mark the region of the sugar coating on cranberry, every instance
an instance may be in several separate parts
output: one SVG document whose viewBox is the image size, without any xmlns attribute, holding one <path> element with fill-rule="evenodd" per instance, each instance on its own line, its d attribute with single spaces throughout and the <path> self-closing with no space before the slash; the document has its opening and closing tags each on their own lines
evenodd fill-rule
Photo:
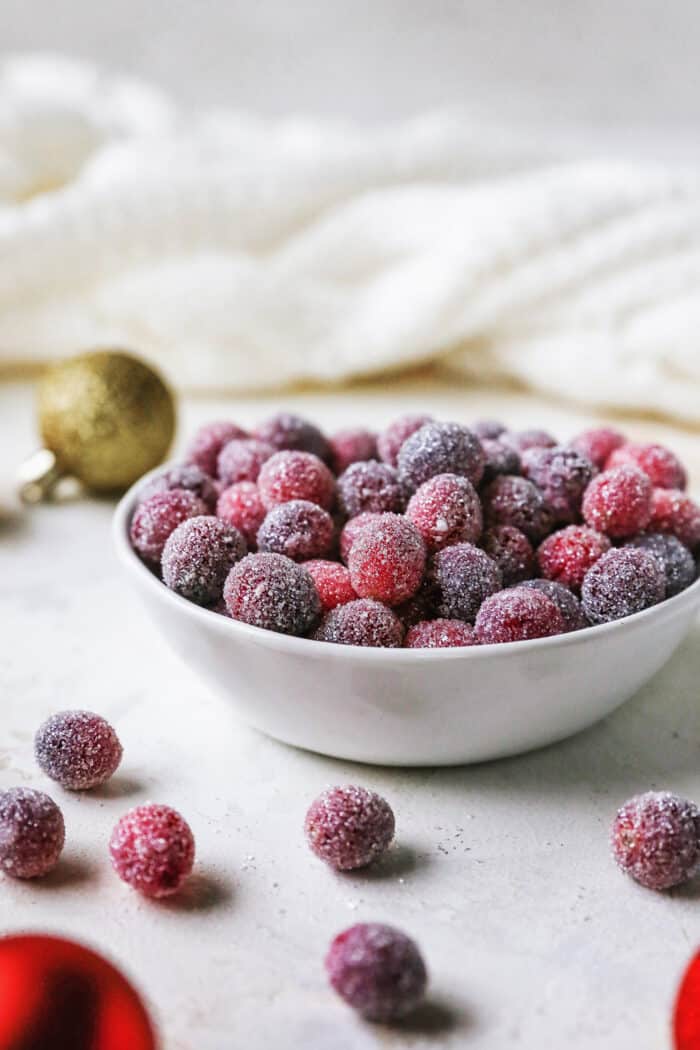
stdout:
<svg viewBox="0 0 700 1050">
<path fill-rule="evenodd" d="M 224 489 L 219 496 L 216 508 L 217 516 L 236 528 L 241 532 L 249 548 L 255 548 L 258 530 L 267 513 L 262 503 L 257 485 L 253 482 L 242 481 Z"/>
<path fill-rule="evenodd" d="M 612 548 L 600 557 L 585 576 L 581 591 L 583 609 L 591 623 L 600 624 L 635 614 L 654 605 L 663 600 L 666 587 L 666 578 L 658 558 L 646 550 L 634 547 Z"/>
<path fill-rule="evenodd" d="M 530 578 L 534 573 L 535 555 L 532 545 L 523 532 L 509 525 L 496 525 L 486 531 L 481 540 L 481 547 L 498 566 L 501 572 L 504 587 L 508 587 Z"/>
<path fill-rule="evenodd" d="M 11 877 L 24 879 L 40 877 L 51 871 L 58 862 L 65 841 L 65 828 L 62 813 L 54 801 L 45 793 L 25 787 L 14 787 L 0 792 L 0 870 Z"/>
<path fill-rule="evenodd" d="M 501 440 L 480 438 L 485 457 L 484 473 L 482 479 L 482 484 L 486 484 L 499 475 L 518 475 L 521 471 L 521 458 L 519 452 L 512 446 Z"/>
<path fill-rule="evenodd" d="M 522 471 L 541 491 L 557 522 L 570 523 L 580 519 L 580 511 L 584 492 L 597 470 L 590 461 L 574 449 L 557 446 L 549 448 L 534 447 L 524 452 L 522 458 Z"/>
<path fill-rule="evenodd" d="M 393 611 L 380 602 L 370 599 L 362 598 L 340 605 L 325 614 L 314 636 L 316 640 L 344 645 L 353 645 L 365 647 L 385 647 L 396 648 L 402 645 L 404 633 L 404 627 Z"/>
<path fill-rule="evenodd" d="M 416 944 L 398 929 L 378 923 L 361 923 L 347 929 L 334 938 L 325 959 L 325 968 L 332 987 L 345 1002 L 368 1021 L 385 1023 L 400 1019 L 416 1008 L 424 997 L 428 978 L 425 964 Z"/>
<path fill-rule="evenodd" d="M 496 420 L 484 419 L 486 420 L 478 420 L 470 424 L 470 428 L 482 442 L 485 440 L 495 440 L 505 433 L 507 429 L 505 425 Z"/>
<path fill-rule="evenodd" d="M 263 465 L 276 452 L 272 446 L 256 439 L 248 438 L 233 440 L 224 445 L 217 460 L 217 470 L 220 481 L 227 486 L 243 481 L 255 482 L 258 478 Z"/>
<path fill-rule="evenodd" d="M 217 517 L 207 515 L 188 519 L 180 524 L 170 535 L 164 546 L 161 565 L 163 582 L 173 591 L 188 600 L 200 605 L 209 605 L 221 599 L 224 582 L 230 570 L 246 553 L 246 543 L 238 529 Z"/>
<path fill-rule="evenodd" d="M 673 452 L 660 444 L 648 443 L 627 443 L 613 450 L 606 463 L 606 469 L 624 465 L 636 466 L 648 476 L 654 487 L 684 490 L 687 484 L 687 474 L 681 462 Z"/>
<path fill-rule="evenodd" d="M 310 574 L 314 580 L 321 604 L 322 611 L 327 612 L 339 605 L 345 604 L 356 599 L 357 595 L 352 585 L 348 568 L 337 562 L 319 559 L 304 561 L 304 567 Z"/>
<path fill-rule="evenodd" d="M 95 713 L 83 710 L 67 710 L 52 715 L 40 726 L 35 735 L 34 750 L 36 760 L 43 773 L 68 790 L 87 790 L 105 783 L 114 773 L 120 764 L 122 756 L 122 747 L 116 732 L 106 719 Z"/>
<path fill-rule="evenodd" d="M 480 644 L 498 644 L 547 637 L 566 632 L 563 616 L 555 602 L 541 591 L 520 587 L 515 587 L 490 596 L 481 605 L 475 621 L 475 634 Z"/>
<path fill-rule="evenodd" d="M 330 439 L 330 444 L 332 451 L 332 458 L 331 465 L 336 475 L 340 475 L 353 463 L 378 459 L 377 436 L 372 432 L 364 429 L 358 428 L 338 431 Z"/>
<path fill-rule="evenodd" d="M 540 572 L 545 578 L 562 584 L 578 594 L 586 574 L 599 558 L 611 548 L 611 541 L 607 536 L 587 526 L 571 525 L 548 536 L 537 549 L 537 560 Z"/>
<path fill-rule="evenodd" d="M 293 500 L 307 500 L 320 506 L 326 510 L 330 510 L 335 499 L 335 479 L 326 465 L 316 455 L 301 451 L 281 451 L 272 456 L 262 467 L 258 480 L 258 485 L 262 502 L 268 510 L 275 505 Z"/>
<path fill-rule="evenodd" d="M 522 453 L 533 448 L 547 448 L 557 446 L 557 441 L 549 432 L 539 429 L 526 429 L 514 432 L 508 431 L 500 436 L 503 440 L 511 444 L 518 452 Z"/>
<path fill-rule="evenodd" d="M 666 584 L 665 598 L 669 598 L 679 593 L 691 585 L 696 577 L 696 566 L 692 554 L 675 536 L 658 533 L 646 533 L 627 541 L 626 546 L 638 547 L 646 550 L 657 557 L 664 572 Z"/>
<path fill-rule="evenodd" d="M 455 619 L 473 623 L 480 606 L 485 599 L 500 589 L 502 585 L 502 577 L 498 565 L 482 550 L 470 544 L 457 544 L 440 550 L 433 559 L 431 574 L 431 579 L 436 589 L 436 608 L 440 618 Z"/>
<path fill-rule="evenodd" d="M 480 441 L 467 427 L 456 423 L 429 422 L 413 433 L 402 445 L 398 455 L 397 468 L 400 480 L 411 492 L 437 474 L 455 474 L 465 477 L 476 487 L 480 482 L 484 471 L 485 457 Z"/>
<path fill-rule="evenodd" d="M 357 786 L 329 788 L 314 800 L 307 812 L 304 827 L 307 840 L 313 853 L 330 866 L 341 871 L 363 868 L 379 858 L 389 847 L 394 837 L 395 819 L 391 807 L 380 795 Z"/>
<path fill-rule="evenodd" d="M 189 518 L 207 514 L 208 509 L 205 503 L 193 493 L 185 490 L 173 489 L 174 490 L 156 494 L 145 500 L 137 507 L 132 518 L 130 529 L 130 538 L 133 547 L 143 560 L 156 565 L 160 562 L 166 541 L 171 534 L 181 523 Z"/>
<path fill-rule="evenodd" d="M 363 513 L 398 513 L 403 510 L 405 501 L 403 488 L 399 481 L 395 469 L 385 463 L 370 460 L 352 464 L 338 479 L 337 484 L 338 505 L 343 514 L 351 518 Z"/>
<path fill-rule="evenodd" d="M 255 436 L 261 440 L 271 445 L 277 450 L 293 450 L 311 453 L 327 463 L 331 463 L 333 453 L 332 448 L 327 439 L 318 427 L 298 415 L 283 412 L 275 415 L 265 421 L 256 429 Z"/>
<path fill-rule="evenodd" d="M 215 481 L 194 464 L 179 464 L 158 475 L 140 489 L 138 494 L 140 503 L 154 495 L 176 489 L 181 489 L 189 491 L 200 498 L 206 505 L 209 511 L 213 511 L 216 505 L 218 494 Z"/>
<path fill-rule="evenodd" d="M 564 628 L 566 632 L 579 630 L 589 625 L 579 601 L 572 591 L 560 583 L 545 579 L 531 579 L 522 582 L 519 586 L 536 590 L 541 592 L 551 599 L 558 608 L 564 621 Z"/>
<path fill-rule="evenodd" d="M 194 836 L 187 822 L 177 811 L 167 805 L 148 803 L 129 810 L 117 823 L 110 838 L 109 849 L 112 864 L 119 877 L 139 892 L 150 897 L 159 898 L 171 895 L 178 891 L 192 870 L 195 854 Z"/>
<path fill-rule="evenodd" d="M 427 648 L 431 649 L 440 648 L 463 647 L 478 644 L 472 627 L 463 621 L 440 618 L 435 620 L 420 621 L 408 629 L 404 642 L 404 647 L 412 649 Z"/>
<path fill-rule="evenodd" d="M 541 492 L 533 482 L 523 477 L 510 475 L 500 475 L 488 484 L 483 492 L 482 499 L 486 526 L 509 525 L 520 530 L 533 542 L 538 542 L 550 531 L 553 521 L 552 514 Z"/>
<path fill-rule="evenodd" d="M 593 479 L 585 492 L 582 504 L 582 511 L 585 522 L 593 528 L 613 538 L 626 538 L 644 530 L 651 518 L 652 504 L 652 485 L 647 475 L 637 468 L 630 466 L 620 466 L 603 472 Z"/>
<path fill-rule="evenodd" d="M 700 547 L 700 506 L 692 499 L 681 491 L 655 488 L 652 493 L 651 518 L 648 525 L 648 531 L 674 535 L 690 550 L 694 552 Z"/>
<path fill-rule="evenodd" d="M 691 879 L 700 865 L 700 814 L 694 802 L 668 792 L 649 792 L 629 799 L 618 811 L 611 828 L 611 844 L 613 855 L 620 869 L 647 888 L 655 890 L 665 890 Z"/>
<path fill-rule="evenodd" d="M 313 579 L 308 571 L 284 555 L 273 553 L 248 554 L 231 570 L 224 585 L 224 599 L 229 613 L 232 618 L 250 625 L 290 635 L 303 636 L 313 627 L 320 613 L 320 601 Z"/>
<path fill-rule="evenodd" d="M 392 422 L 379 436 L 377 440 L 377 447 L 380 459 L 393 467 L 397 466 L 398 453 L 406 440 L 426 423 L 434 421 L 431 416 L 420 414 L 408 414 Z"/>
<path fill-rule="evenodd" d="M 404 517 L 393 514 L 383 514 L 363 525 L 353 543 L 348 556 L 348 566 L 353 586 L 360 597 L 372 598 L 390 605 L 398 605 L 414 595 L 421 585 L 426 562 L 426 548 L 422 537 L 411 521 Z"/>
<path fill-rule="evenodd" d="M 342 562 L 347 563 L 350 551 L 355 540 L 363 528 L 372 521 L 380 517 L 379 514 L 372 512 L 364 512 L 356 517 L 349 519 L 342 529 L 340 534 L 339 545 L 339 551 Z"/>
<path fill-rule="evenodd" d="M 476 490 L 468 479 L 454 474 L 440 474 L 431 478 L 418 488 L 409 501 L 405 514 L 414 524 L 422 536 L 429 551 L 435 551 L 456 543 L 465 542 L 474 543 L 481 534 L 483 523 L 481 504 Z"/>
<path fill-rule="evenodd" d="M 203 472 L 212 477 L 216 477 L 218 456 L 224 445 L 233 439 L 244 438 L 248 436 L 245 430 L 230 422 L 221 422 L 217 421 L 203 425 L 196 432 L 186 452 L 186 461 L 199 467 Z"/>
<path fill-rule="evenodd" d="M 579 452 L 591 462 L 598 470 L 602 470 L 605 466 L 609 457 L 614 450 L 624 444 L 626 440 L 625 435 L 611 427 L 601 427 L 586 430 L 578 434 L 569 442 L 569 446 Z"/>
<path fill-rule="evenodd" d="M 282 554 L 296 561 L 305 561 L 312 558 L 321 558 L 329 552 L 334 542 L 335 527 L 331 516 L 317 504 L 304 500 L 293 500 L 273 507 L 266 516 L 257 534 L 258 551 Z"/>
</svg>

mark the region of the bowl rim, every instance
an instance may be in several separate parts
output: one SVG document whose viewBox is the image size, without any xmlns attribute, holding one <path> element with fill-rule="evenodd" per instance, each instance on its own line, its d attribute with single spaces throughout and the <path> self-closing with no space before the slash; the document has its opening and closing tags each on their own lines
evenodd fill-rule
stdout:
<svg viewBox="0 0 700 1050">
<path fill-rule="evenodd" d="M 145 474 L 126 491 L 117 504 L 112 518 L 112 535 L 119 561 L 142 584 L 152 589 L 154 596 L 193 618 L 218 629 L 246 639 L 299 654 L 318 655 L 323 653 L 344 659 L 391 663 L 399 660 L 408 664 L 419 661 L 476 660 L 487 659 L 497 654 L 502 658 L 533 651 L 553 650 L 584 642 L 593 637 L 609 636 L 664 613 L 671 615 L 694 603 L 700 608 L 700 575 L 689 587 L 649 608 L 620 619 L 570 632 L 541 638 L 480 645 L 438 648 L 389 648 L 354 646 L 289 635 L 250 625 L 189 601 L 167 587 L 136 554 L 129 540 L 129 525 L 139 491 L 154 477 L 180 462 L 172 459 Z"/>
</svg>

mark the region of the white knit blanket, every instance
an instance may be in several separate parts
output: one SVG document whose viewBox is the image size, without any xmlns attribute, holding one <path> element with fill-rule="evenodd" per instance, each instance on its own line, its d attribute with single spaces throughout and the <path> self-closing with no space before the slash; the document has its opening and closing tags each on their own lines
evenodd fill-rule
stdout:
<svg viewBox="0 0 700 1050">
<path fill-rule="evenodd" d="M 601 406 L 651 410 L 689 421 L 700 421 L 700 180 L 697 173 L 612 161 L 561 160 L 453 117 L 440 115 L 377 131 L 292 119 L 277 123 L 231 112 L 184 113 L 152 88 L 67 59 L 24 57 L 0 64 L 0 364 L 42 360 L 97 344 L 118 344 L 142 351 L 179 385 L 191 388 L 262 388 L 305 379 L 332 381 L 437 359 L 463 376 L 512 377 L 542 391 Z"/>
</svg>

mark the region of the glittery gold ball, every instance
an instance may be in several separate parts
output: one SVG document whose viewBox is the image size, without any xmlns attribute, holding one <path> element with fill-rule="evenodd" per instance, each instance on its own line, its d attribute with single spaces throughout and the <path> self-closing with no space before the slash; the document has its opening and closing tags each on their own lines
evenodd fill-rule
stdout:
<svg viewBox="0 0 700 1050">
<path fill-rule="evenodd" d="M 39 424 L 43 442 L 55 454 L 59 470 L 75 477 L 91 490 L 106 492 L 125 488 L 163 460 L 173 439 L 175 428 L 175 408 L 173 396 L 155 371 L 140 360 L 124 352 L 107 350 L 87 353 L 67 359 L 52 367 L 40 383 L 38 402 Z"/>
</svg>

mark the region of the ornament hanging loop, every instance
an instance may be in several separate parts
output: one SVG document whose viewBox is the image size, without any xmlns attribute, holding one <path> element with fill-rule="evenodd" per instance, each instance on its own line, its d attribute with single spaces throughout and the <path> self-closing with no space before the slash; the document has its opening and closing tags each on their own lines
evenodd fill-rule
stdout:
<svg viewBox="0 0 700 1050">
<path fill-rule="evenodd" d="M 19 485 L 19 495 L 22 501 L 27 504 L 35 504 L 50 500 L 55 497 L 57 486 L 64 476 L 58 466 L 55 454 L 48 449 L 43 448 L 38 450 L 22 463 L 18 469 L 17 478 Z"/>
</svg>

